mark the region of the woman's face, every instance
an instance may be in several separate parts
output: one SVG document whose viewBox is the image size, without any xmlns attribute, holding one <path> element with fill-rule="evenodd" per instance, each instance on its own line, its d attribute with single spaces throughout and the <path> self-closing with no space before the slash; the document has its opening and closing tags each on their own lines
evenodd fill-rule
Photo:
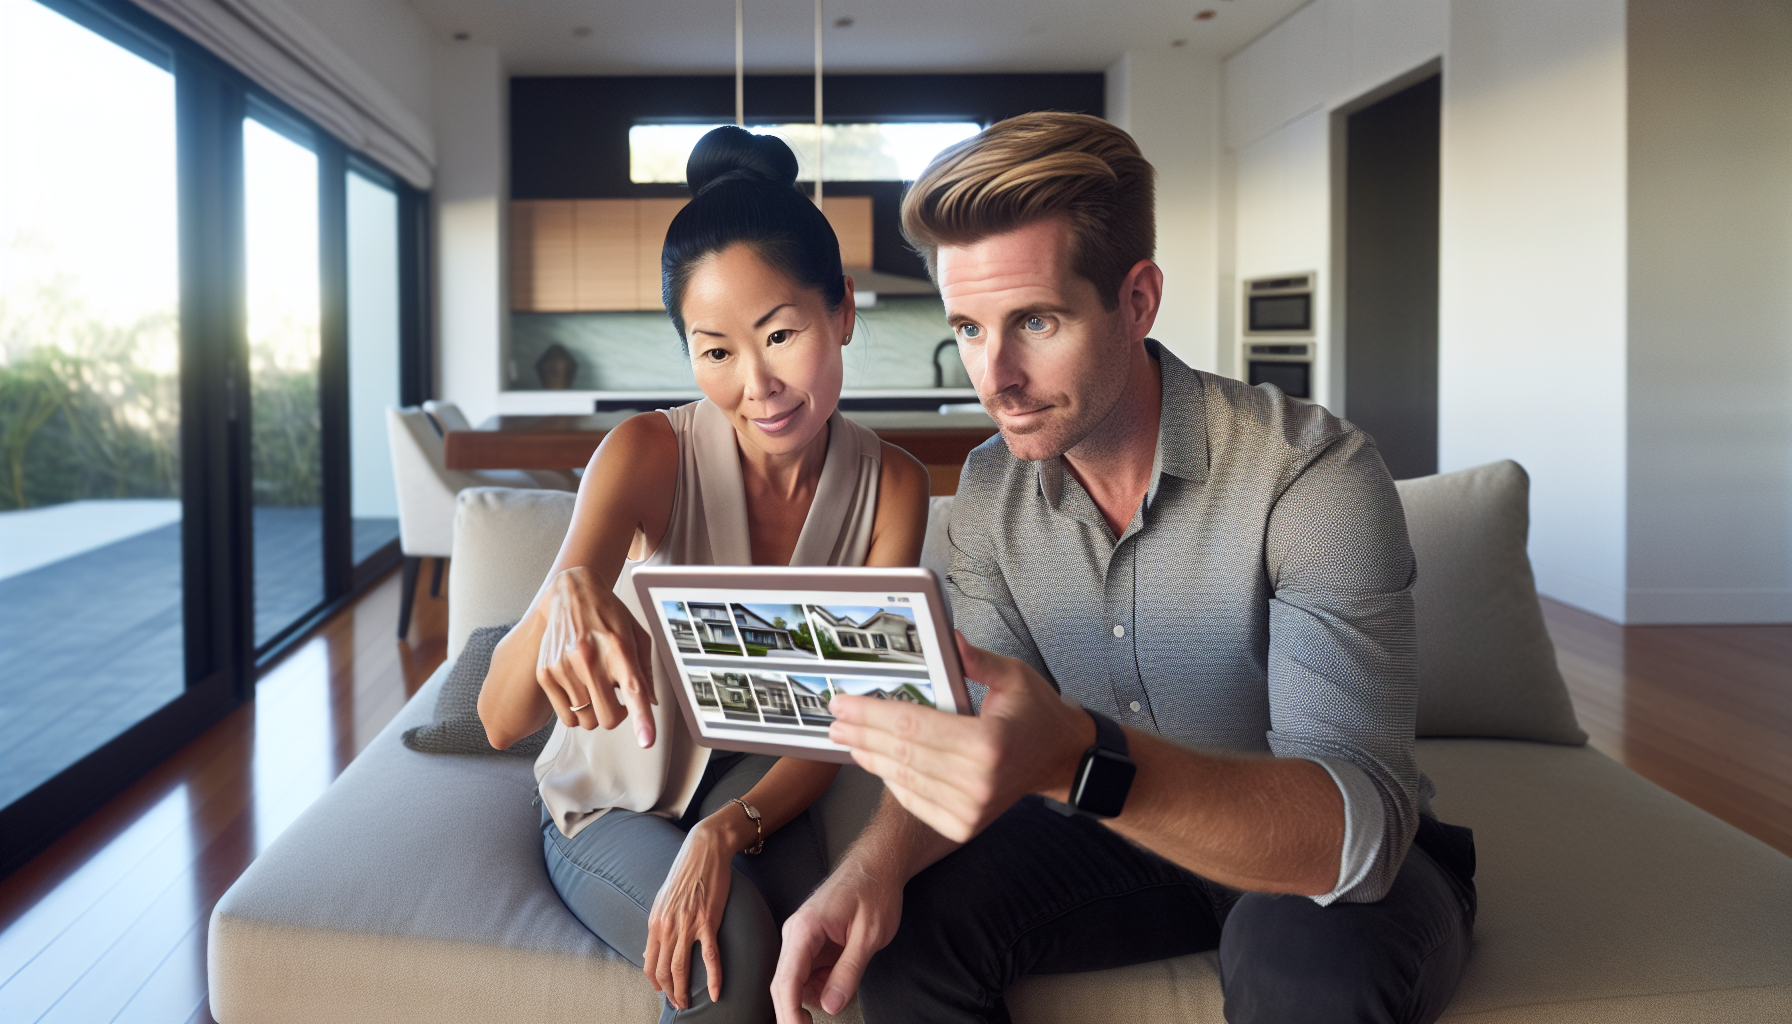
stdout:
<svg viewBox="0 0 1792 1024">
<path fill-rule="evenodd" d="M 731 419 L 742 442 L 772 456 L 798 453 L 821 432 L 838 404 L 842 382 L 842 348 L 849 338 L 854 308 L 850 278 L 841 308 L 830 312 L 818 290 L 806 287 L 764 262 L 750 246 L 738 243 L 704 260 L 690 277 L 681 303 L 695 377 L 703 393 Z"/>
</svg>

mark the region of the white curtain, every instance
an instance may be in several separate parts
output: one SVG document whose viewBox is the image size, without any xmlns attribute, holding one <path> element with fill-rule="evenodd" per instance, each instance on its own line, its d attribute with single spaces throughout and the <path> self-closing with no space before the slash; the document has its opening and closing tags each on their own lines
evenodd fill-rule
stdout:
<svg viewBox="0 0 1792 1024">
<path fill-rule="evenodd" d="M 430 129 L 312 25 L 277 0 L 134 0 L 138 5 L 179 30 L 323 127 L 351 148 L 373 158 L 419 189 L 431 187 L 435 154 Z"/>
</svg>

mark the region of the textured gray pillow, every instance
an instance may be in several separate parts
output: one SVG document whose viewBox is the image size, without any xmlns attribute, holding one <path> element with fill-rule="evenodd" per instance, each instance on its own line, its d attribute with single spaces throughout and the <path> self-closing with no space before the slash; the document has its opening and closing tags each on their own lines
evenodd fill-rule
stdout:
<svg viewBox="0 0 1792 1024">
<path fill-rule="evenodd" d="M 510 629 L 511 625 L 479 628 L 473 631 L 439 692 L 433 722 L 403 732 L 402 741 L 412 750 L 429 753 L 460 754 L 502 754 L 534 757 L 542 750 L 552 729 L 553 722 L 501 752 L 490 746 L 477 710 L 477 704 L 495 647 Z"/>
<path fill-rule="evenodd" d="M 1526 550 L 1528 530 L 1528 475 L 1517 463 L 1507 460 L 1456 472 L 1397 482 L 1418 567 L 1415 597 L 1419 646 L 1419 685 L 1416 732 L 1419 737 L 1488 737 L 1579 744 L 1587 739 L 1579 727 L 1543 619 Z"/>
</svg>

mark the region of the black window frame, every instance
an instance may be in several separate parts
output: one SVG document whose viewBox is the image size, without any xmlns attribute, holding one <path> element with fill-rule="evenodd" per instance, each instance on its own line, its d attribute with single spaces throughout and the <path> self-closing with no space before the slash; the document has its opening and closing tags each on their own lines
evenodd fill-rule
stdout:
<svg viewBox="0 0 1792 1024">
<path fill-rule="evenodd" d="M 375 160 L 349 149 L 331 133 L 180 32 L 127 0 L 33 0 L 171 73 L 175 79 L 179 265 L 180 429 L 185 687 L 181 695 L 0 810 L 0 878 L 9 875 L 123 789 L 238 707 L 253 699 L 257 674 L 307 637 L 315 627 L 402 561 L 396 539 L 354 565 L 348 463 L 346 173 L 351 168 L 393 189 L 400 203 L 400 404 L 415 405 L 433 393 L 430 352 L 429 193 L 409 185 Z M 323 427 L 324 601 L 258 648 L 254 643 L 249 388 L 246 327 L 242 122 L 251 112 L 304 133 L 319 159 L 320 342 L 319 395 Z"/>
</svg>

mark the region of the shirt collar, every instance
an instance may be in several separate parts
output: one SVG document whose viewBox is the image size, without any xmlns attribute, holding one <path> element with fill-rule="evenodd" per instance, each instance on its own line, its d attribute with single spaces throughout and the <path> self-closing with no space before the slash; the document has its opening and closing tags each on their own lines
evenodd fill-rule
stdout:
<svg viewBox="0 0 1792 1024">
<path fill-rule="evenodd" d="M 1162 391 L 1159 432 L 1154 458 L 1152 481 L 1145 498 L 1147 508 L 1155 498 L 1162 476 L 1167 474 L 1197 485 L 1207 478 L 1209 456 L 1203 385 L 1199 375 L 1153 338 L 1143 342 L 1159 363 Z M 1053 510 L 1060 510 L 1065 473 L 1061 458 L 1041 460 L 1037 467 L 1039 491 Z"/>
</svg>

